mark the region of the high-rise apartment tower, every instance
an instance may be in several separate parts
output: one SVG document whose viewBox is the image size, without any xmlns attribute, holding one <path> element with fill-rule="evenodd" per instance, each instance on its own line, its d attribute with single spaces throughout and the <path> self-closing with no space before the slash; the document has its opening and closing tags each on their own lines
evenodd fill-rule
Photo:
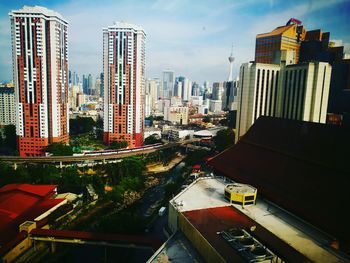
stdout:
<svg viewBox="0 0 350 263">
<path fill-rule="evenodd" d="M 103 81 L 104 89 L 104 141 L 107 145 L 114 141 L 126 141 L 130 147 L 135 147 L 143 144 L 144 116 L 144 104 L 143 99 L 145 87 L 145 41 L 146 35 L 143 29 L 138 26 L 123 22 L 116 22 L 115 24 L 103 29 L 103 69 L 104 77 Z"/>
<path fill-rule="evenodd" d="M 25 6 L 21 9 L 9 12 L 11 23 L 13 67 L 13 76 L 15 88 L 16 124 L 16 132 L 18 140 L 18 148 L 20 156 L 37 156 L 44 155 L 46 147 L 51 143 L 58 142 L 67 143 L 69 139 L 68 104 L 68 67 L 67 34 L 68 24 L 58 13 L 43 7 L 37 6 L 31 7 Z"/>
</svg>

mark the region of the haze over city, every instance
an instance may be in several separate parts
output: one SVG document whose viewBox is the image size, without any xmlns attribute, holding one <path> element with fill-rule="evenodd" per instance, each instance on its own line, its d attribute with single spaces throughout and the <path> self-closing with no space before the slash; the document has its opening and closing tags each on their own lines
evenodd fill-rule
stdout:
<svg viewBox="0 0 350 263">
<path fill-rule="evenodd" d="M 190 1 L 180 0 L 168 1 L 164 0 L 152 1 L 47 1 L 18 0 L 10 1 L 0 0 L 0 82 L 7 82 L 12 80 L 12 69 L 10 25 L 8 17 L 9 12 L 24 5 L 41 5 L 59 12 L 69 23 L 68 37 L 69 45 L 69 69 L 80 74 L 91 74 L 96 77 L 102 70 L 102 28 L 122 20 L 142 26 L 147 34 L 146 57 L 146 78 L 160 78 L 163 69 L 173 69 L 177 76 L 182 75 L 200 83 L 226 80 L 228 76 L 228 57 L 231 51 L 232 43 L 235 60 L 233 75 L 238 76 L 240 64 L 254 59 L 255 36 L 260 33 L 269 31 L 278 25 L 283 25 L 290 17 L 294 17 L 302 21 L 308 31 L 317 28 L 331 32 L 331 40 L 336 40 L 337 44 L 344 45 L 346 54 L 350 52 L 350 38 L 348 34 L 350 21 L 349 13 L 350 7 L 350 1 L 337 0 L 333 1 L 275 1 L 271 0 L 261 1 Z"/>
</svg>

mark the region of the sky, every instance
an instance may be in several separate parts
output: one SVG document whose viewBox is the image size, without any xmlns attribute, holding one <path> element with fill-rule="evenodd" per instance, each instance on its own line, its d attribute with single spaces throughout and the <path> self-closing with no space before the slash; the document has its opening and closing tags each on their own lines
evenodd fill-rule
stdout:
<svg viewBox="0 0 350 263">
<path fill-rule="evenodd" d="M 154 1 L 138 0 L 38 0 L 0 0 L 0 82 L 6 82 L 12 80 L 12 68 L 10 20 L 8 14 L 12 10 L 20 9 L 24 5 L 40 5 L 58 12 L 69 22 L 68 44 L 69 54 L 69 69 L 81 75 L 90 73 L 96 77 L 102 70 L 102 28 L 112 25 L 114 21 L 124 21 L 142 26 L 146 33 L 146 78 L 160 78 L 164 69 L 173 69 L 176 76 L 184 76 L 201 84 L 205 81 L 224 81 L 228 78 L 229 65 L 228 58 L 233 44 L 234 68 L 234 76 L 238 76 L 239 68 L 242 63 L 254 60 L 255 44 L 255 38 L 257 34 L 271 31 L 278 26 L 284 25 L 291 17 L 301 20 L 307 30 L 318 29 L 331 33 L 331 39 L 345 46 L 345 51 L 350 54 L 350 0 L 300 0 L 286 1 L 264 0 L 201 0 L 197 1 L 181 0 L 158 0 Z"/>
</svg>

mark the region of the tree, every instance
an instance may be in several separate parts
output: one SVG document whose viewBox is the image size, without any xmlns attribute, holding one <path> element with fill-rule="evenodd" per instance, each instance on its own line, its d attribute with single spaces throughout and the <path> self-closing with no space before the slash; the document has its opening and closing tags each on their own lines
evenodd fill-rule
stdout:
<svg viewBox="0 0 350 263">
<path fill-rule="evenodd" d="M 48 146 L 47 145 L 46 151 L 50 153 L 55 156 L 71 156 L 73 155 L 73 151 L 71 146 L 63 144 L 64 143 L 53 143 Z"/>
<path fill-rule="evenodd" d="M 215 145 L 218 151 L 220 151 L 220 152 L 228 148 L 234 144 L 235 139 L 235 135 L 232 129 L 228 128 L 228 129 L 221 130 L 217 132 L 217 134 L 214 138 Z"/>
<path fill-rule="evenodd" d="M 118 142 L 119 141 L 113 141 L 112 143 L 111 141 L 110 148 L 113 149 L 120 149 L 128 147 L 128 143 L 126 141 L 122 141 Z"/>
<path fill-rule="evenodd" d="M 187 166 L 191 166 L 198 163 L 202 162 L 205 157 L 208 156 L 209 152 L 209 151 L 202 149 L 201 150 L 197 150 L 192 152 L 189 152 L 187 158 L 185 160 Z"/>
<path fill-rule="evenodd" d="M 92 131 L 94 126 L 96 125 L 96 122 L 90 117 L 78 117 L 75 119 L 70 119 L 69 122 L 70 134 L 75 135 L 87 133 Z"/>
<path fill-rule="evenodd" d="M 70 167 L 72 168 L 66 168 L 66 169 L 62 171 L 60 180 L 59 187 L 60 192 L 67 192 L 80 193 L 83 187 L 84 187 L 82 179 L 79 174 L 76 168 Z"/>
<path fill-rule="evenodd" d="M 15 125 L 6 125 L 4 129 L 4 142 L 5 146 L 12 149 L 16 149 L 16 143 L 17 145 L 16 138 L 16 129 Z"/>
<path fill-rule="evenodd" d="M 152 134 L 154 135 L 149 136 L 144 140 L 144 144 L 147 145 L 149 145 L 161 142 L 161 139 L 157 138 L 156 135 Z"/>
<path fill-rule="evenodd" d="M 204 116 L 202 120 L 203 122 L 208 123 L 210 122 L 210 117 L 208 116 Z"/>
</svg>

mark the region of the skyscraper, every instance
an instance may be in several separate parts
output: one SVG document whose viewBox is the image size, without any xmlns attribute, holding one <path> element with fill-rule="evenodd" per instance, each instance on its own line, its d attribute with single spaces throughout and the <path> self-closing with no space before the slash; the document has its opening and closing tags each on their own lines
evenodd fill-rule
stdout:
<svg viewBox="0 0 350 263">
<path fill-rule="evenodd" d="M 37 6 L 31 7 L 25 6 L 21 9 L 10 12 L 12 39 L 13 71 L 13 77 L 15 86 L 16 122 L 16 132 L 18 140 L 18 147 L 20 156 L 38 156 L 45 154 L 45 147 L 54 142 L 60 142 L 67 143 L 69 139 L 68 114 L 68 79 L 67 34 L 68 25 L 61 15 L 56 12 L 43 7 Z"/>
<path fill-rule="evenodd" d="M 161 97 L 165 99 L 170 99 L 172 95 L 173 97 L 174 95 L 174 90 L 175 78 L 174 71 L 170 70 L 165 70 L 163 71 L 162 88 L 162 92 Z"/>
<path fill-rule="evenodd" d="M 279 64 L 282 58 L 286 53 L 287 50 L 291 56 L 292 63 L 288 64 L 298 63 L 299 59 L 299 55 L 300 45 L 301 41 L 304 40 L 306 32 L 300 21 L 292 18 L 288 21 L 286 25 L 278 27 L 272 31 L 267 33 L 259 34 L 256 37 L 255 62 L 258 63 L 270 63 Z"/>
<path fill-rule="evenodd" d="M 325 123 L 326 121 L 327 107 L 330 85 L 331 67 L 328 63 L 322 62 L 310 62 L 291 65 L 285 65 L 284 63 L 280 65 L 260 63 L 246 63 L 242 64 L 240 72 L 240 85 L 238 93 L 237 128 L 237 139 L 245 134 L 252 124 L 261 116 L 265 116 L 280 117 L 289 119 Z"/>
<path fill-rule="evenodd" d="M 144 106 L 143 99 L 145 87 L 145 41 L 146 35 L 143 29 L 138 26 L 123 22 L 116 22 L 115 24 L 103 29 L 103 62 L 104 84 L 104 141 L 107 145 L 114 141 L 126 141 L 130 147 L 135 147 L 143 144 L 144 116 L 143 110 Z"/>
</svg>

